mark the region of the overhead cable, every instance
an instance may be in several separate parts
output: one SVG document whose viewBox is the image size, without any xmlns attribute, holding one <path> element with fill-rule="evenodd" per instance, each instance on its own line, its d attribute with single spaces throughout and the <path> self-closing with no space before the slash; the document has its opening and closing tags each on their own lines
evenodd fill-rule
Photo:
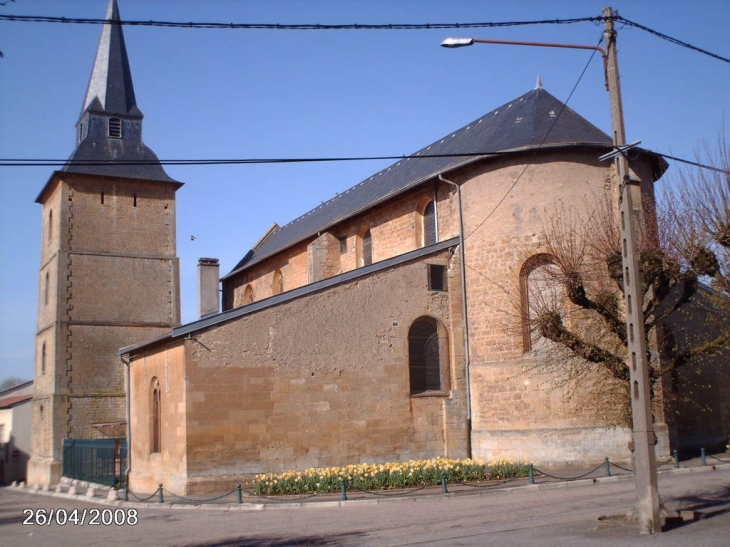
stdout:
<svg viewBox="0 0 730 547">
<path fill-rule="evenodd" d="M 117 24 L 127 26 L 138 26 L 188 28 L 221 29 L 291 30 L 414 30 L 484 28 L 518 26 L 544 24 L 570 24 L 584 22 L 601 22 L 604 17 L 593 17 L 566 19 L 553 19 L 529 21 L 492 22 L 472 23 L 435 23 L 413 24 L 297 24 L 241 23 L 190 22 L 126 20 L 115 21 L 111 20 L 94 18 L 69 18 L 63 17 L 8 15 L 0 14 L 0 20 L 16 22 L 83 24 L 99 25 L 106 24 Z"/>
<path fill-rule="evenodd" d="M 514 151 L 453 153 L 445 154 L 428 154 L 389 156 L 318 157 L 306 158 L 248 158 L 214 159 L 178 159 L 141 161 L 105 160 L 71 161 L 67 160 L 20 158 L 0 158 L 0 167 L 52 167 L 75 166 L 108 166 L 179 165 L 198 166 L 264 164 L 311 163 L 326 163 L 360 161 L 370 161 L 387 160 L 392 161 L 458 157 L 471 157 L 505 155 L 514 153 L 523 152 L 523 149 Z M 652 153 L 667 159 L 726 174 L 730 174 L 727 170 L 657 152 Z"/>
</svg>

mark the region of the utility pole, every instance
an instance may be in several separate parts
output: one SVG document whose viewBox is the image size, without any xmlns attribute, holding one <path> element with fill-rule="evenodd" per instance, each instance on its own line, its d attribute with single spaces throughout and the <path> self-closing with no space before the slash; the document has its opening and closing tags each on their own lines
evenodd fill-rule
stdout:
<svg viewBox="0 0 730 547">
<path fill-rule="evenodd" d="M 627 158 L 622 152 L 616 154 L 615 161 L 619 193 L 619 214 L 628 346 L 628 365 L 630 372 L 630 389 L 633 423 L 634 469 L 640 534 L 661 533 L 660 510 L 655 462 L 655 435 L 653 429 L 649 376 L 643 313 L 643 297 L 638 259 L 635 224 L 636 212 L 632 204 L 632 185 Z M 616 35 L 613 18 L 613 10 L 608 7 L 603 10 L 604 24 L 604 35 L 607 53 L 607 79 L 610 101 L 614 149 L 619 150 L 626 145 L 617 56 Z"/>
</svg>

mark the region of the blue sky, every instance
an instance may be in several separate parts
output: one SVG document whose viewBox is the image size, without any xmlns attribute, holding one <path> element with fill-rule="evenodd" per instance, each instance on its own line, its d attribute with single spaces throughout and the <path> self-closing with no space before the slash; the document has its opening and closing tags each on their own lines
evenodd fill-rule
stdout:
<svg viewBox="0 0 730 547">
<path fill-rule="evenodd" d="M 409 154 L 532 89 L 539 73 L 548 92 L 566 102 L 591 54 L 587 51 L 483 45 L 451 51 L 438 46 L 448 36 L 573 43 L 597 45 L 603 27 L 587 22 L 568 25 L 541 25 L 463 30 L 220 30 L 124 26 L 138 105 L 145 115 L 143 139 L 161 159 L 203 159 L 384 156 Z M 365 161 L 304 164 L 228 166 L 167 166 L 168 175 L 186 184 L 177 194 L 177 228 L 181 275 L 183 323 L 196 319 L 196 267 L 199 256 L 221 258 L 221 275 L 226 274 L 275 221 L 281 226 L 393 162 Z M 0 22 L 0 158 L 67 159 L 73 150 L 77 123 L 101 30 L 99 25 Z M 641 139 L 643 147 L 692 160 L 700 140 L 717 138 L 730 101 L 730 64 L 681 47 L 636 28 L 618 26 L 619 58 L 628 142 Z M 493 1 L 463 0 L 118 0 L 123 20 L 304 24 L 470 23 L 538 20 L 599 16 L 608 0 Z M 11 375 L 32 378 L 37 301 L 41 212 L 34 200 L 54 169 L 50 167 L 0 167 L 0 380 Z M 727 58 L 730 54 L 727 26 L 730 4 L 725 0 L 625 0 L 611 4 L 623 17 Z M 596 56 L 567 104 L 605 132 L 610 132 L 610 117 L 600 58 Z M 19 0 L 0 7 L 0 14 L 104 18 L 107 0 Z"/>
</svg>

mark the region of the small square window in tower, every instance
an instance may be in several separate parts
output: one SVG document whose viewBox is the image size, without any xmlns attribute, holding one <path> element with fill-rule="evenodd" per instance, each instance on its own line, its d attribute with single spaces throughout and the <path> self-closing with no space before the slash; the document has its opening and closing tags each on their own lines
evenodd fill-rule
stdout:
<svg viewBox="0 0 730 547">
<path fill-rule="evenodd" d="M 429 264 L 427 265 L 428 277 L 428 290 L 445 292 L 448 290 L 446 274 L 447 270 L 445 265 Z"/>
<path fill-rule="evenodd" d="M 109 118 L 108 123 L 108 136 L 111 138 L 122 138 L 122 124 L 121 119 L 117 118 Z"/>
</svg>

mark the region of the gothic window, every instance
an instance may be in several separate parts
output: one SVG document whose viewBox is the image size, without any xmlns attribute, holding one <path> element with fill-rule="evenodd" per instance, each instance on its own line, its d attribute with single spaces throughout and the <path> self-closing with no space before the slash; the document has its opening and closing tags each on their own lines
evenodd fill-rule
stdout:
<svg viewBox="0 0 730 547">
<path fill-rule="evenodd" d="M 118 118 L 109 118 L 108 123 L 108 136 L 111 138 L 122 138 L 122 121 Z"/>
<path fill-rule="evenodd" d="M 434 319 L 429 317 L 422 317 L 413 322 L 409 330 L 408 337 L 410 391 L 412 395 L 433 392 L 442 392 L 448 390 L 448 346 L 446 332 L 442 325 Z"/>
<path fill-rule="evenodd" d="M 521 273 L 523 351 L 527 352 L 544 348 L 550 342 L 541 333 L 548 319 L 557 315 L 564 318 L 564 291 L 560 279 L 560 271 L 550 255 L 542 254 L 531 257 L 523 266 Z"/>
<path fill-rule="evenodd" d="M 372 264 L 372 238 L 370 228 L 364 228 L 359 238 L 358 245 L 359 256 L 358 257 L 359 266 L 366 266 Z"/>
<path fill-rule="evenodd" d="M 46 370 L 46 344 L 47 343 L 43 342 L 41 350 L 41 374 L 45 374 Z"/>
<path fill-rule="evenodd" d="M 150 421 L 150 453 L 157 453 L 161 452 L 161 395 L 159 381 L 157 378 L 153 378 L 151 388 Z"/>
<path fill-rule="evenodd" d="M 48 305 L 49 299 L 49 289 L 50 285 L 49 272 L 46 272 L 44 282 L 44 305 Z"/>
<path fill-rule="evenodd" d="M 426 246 L 434 244 L 438 242 L 436 218 L 435 202 L 431 200 L 428 202 L 423 210 L 422 216 L 423 232 L 423 246 Z"/>
<path fill-rule="evenodd" d="M 276 295 L 282 293 L 284 290 L 284 284 L 283 275 L 281 270 L 277 270 L 274 274 L 273 279 L 273 294 Z"/>
<path fill-rule="evenodd" d="M 50 210 L 48 216 L 48 223 L 47 236 L 49 245 L 52 241 L 53 217 L 52 210 Z"/>
<path fill-rule="evenodd" d="M 245 287 L 244 292 L 244 299 L 243 303 L 244 305 L 253 303 L 254 301 L 254 293 L 253 288 L 251 284 L 249 284 Z"/>
</svg>

